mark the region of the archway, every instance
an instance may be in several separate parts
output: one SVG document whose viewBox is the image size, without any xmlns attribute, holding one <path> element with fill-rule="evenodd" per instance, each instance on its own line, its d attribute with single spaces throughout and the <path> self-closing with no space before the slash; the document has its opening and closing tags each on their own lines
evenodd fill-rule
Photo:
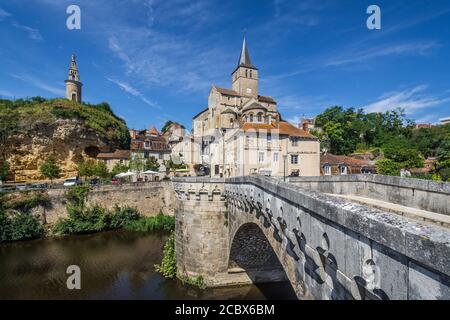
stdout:
<svg viewBox="0 0 450 320">
<path fill-rule="evenodd" d="M 232 240 L 228 264 L 228 269 L 229 273 L 245 272 L 252 281 L 267 298 L 276 299 L 296 299 L 296 295 L 280 262 L 270 243 L 258 225 L 254 223 L 244 223 L 236 232 Z M 283 286 L 283 296 L 270 296 L 275 291 L 279 294 L 279 286 Z"/>
</svg>

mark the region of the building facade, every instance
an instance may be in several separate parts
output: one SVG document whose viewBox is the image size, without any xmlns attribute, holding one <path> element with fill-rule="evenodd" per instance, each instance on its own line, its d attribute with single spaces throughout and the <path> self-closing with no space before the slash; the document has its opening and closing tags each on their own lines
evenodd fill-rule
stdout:
<svg viewBox="0 0 450 320">
<path fill-rule="evenodd" d="M 96 159 L 105 163 L 109 171 L 112 171 L 113 169 L 117 164 L 125 166 L 129 166 L 130 156 L 130 150 L 116 150 L 113 152 L 101 152 L 97 155 Z"/>
<path fill-rule="evenodd" d="M 146 130 L 130 130 L 131 141 L 130 145 L 131 155 L 131 160 L 137 162 L 145 162 L 148 158 L 154 157 L 157 161 L 160 166 L 159 169 L 160 172 L 165 172 L 164 161 L 170 160 L 171 151 L 165 138 L 159 133 L 155 127 L 150 128 L 152 129 Z"/>
<path fill-rule="evenodd" d="M 259 71 L 251 62 L 246 43 L 244 39 L 237 66 L 232 73 L 231 82 L 231 89 L 217 87 L 213 85 L 208 98 L 208 107 L 193 117 L 193 150 L 196 160 L 201 164 L 210 168 L 211 175 L 217 177 L 227 177 L 254 174 L 277 176 L 289 175 L 310 176 L 320 175 L 320 147 L 318 138 L 306 131 L 287 122 L 282 120 L 277 108 L 277 103 L 271 96 L 263 96 L 259 94 Z"/>
<path fill-rule="evenodd" d="M 359 174 L 376 174 L 376 168 L 373 162 L 367 160 L 359 159 L 347 156 L 336 155 L 328 153 L 323 153 L 320 157 L 320 165 L 321 175 L 336 175 Z"/>
</svg>

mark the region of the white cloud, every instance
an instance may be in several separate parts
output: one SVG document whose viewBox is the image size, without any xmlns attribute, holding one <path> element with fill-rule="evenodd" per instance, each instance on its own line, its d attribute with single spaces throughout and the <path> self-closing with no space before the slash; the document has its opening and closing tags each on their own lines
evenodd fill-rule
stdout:
<svg viewBox="0 0 450 320">
<path fill-rule="evenodd" d="M 47 83 L 35 78 L 30 75 L 20 75 L 13 74 L 9 75 L 19 80 L 23 81 L 32 85 L 38 88 L 49 92 L 54 94 L 55 95 L 60 97 L 64 97 L 66 93 L 65 94 L 65 90 L 57 87 L 49 86 Z"/>
<path fill-rule="evenodd" d="M 0 21 L 6 18 L 11 16 L 11 14 L 3 9 L 1 7 L 0 10 Z"/>
<path fill-rule="evenodd" d="M 12 25 L 16 28 L 25 31 L 28 35 L 29 38 L 36 41 L 42 41 L 43 39 L 43 38 L 39 30 L 25 25 L 20 24 L 16 22 L 13 22 Z"/>
<path fill-rule="evenodd" d="M 383 112 L 397 108 L 401 108 L 404 109 L 406 114 L 412 114 L 424 108 L 430 107 L 450 102 L 450 97 L 439 97 L 423 93 L 427 90 L 428 86 L 424 85 L 418 85 L 418 86 L 401 91 L 388 93 L 381 96 L 379 100 L 372 103 L 363 108 L 368 112 Z"/>
<path fill-rule="evenodd" d="M 111 82 L 115 84 L 121 89 L 127 93 L 138 98 L 146 104 L 152 107 L 154 107 L 159 108 L 159 107 L 158 103 L 150 100 L 144 96 L 141 92 L 130 85 L 124 82 L 118 80 L 112 79 L 107 77 L 106 79 Z"/>
</svg>

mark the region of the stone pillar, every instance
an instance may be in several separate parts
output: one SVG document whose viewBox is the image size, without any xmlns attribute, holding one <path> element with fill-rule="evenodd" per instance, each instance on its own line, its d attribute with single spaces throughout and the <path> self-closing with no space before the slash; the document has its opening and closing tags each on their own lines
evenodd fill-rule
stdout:
<svg viewBox="0 0 450 320">
<path fill-rule="evenodd" d="M 207 286 L 214 286 L 216 276 L 227 272 L 228 267 L 229 245 L 227 211 L 224 199 L 224 179 L 186 178 L 175 178 L 174 187 L 181 201 L 175 215 L 176 221 L 175 231 L 176 235 L 176 251 L 178 275 L 191 277 L 202 276 Z"/>
</svg>

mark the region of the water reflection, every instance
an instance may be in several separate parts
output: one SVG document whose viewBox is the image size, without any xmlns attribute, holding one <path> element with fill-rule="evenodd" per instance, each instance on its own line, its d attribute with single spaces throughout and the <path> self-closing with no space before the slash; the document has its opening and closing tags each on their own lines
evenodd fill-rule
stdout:
<svg viewBox="0 0 450 320">
<path fill-rule="evenodd" d="M 115 231 L 91 235 L 67 237 L 56 239 L 46 239 L 0 245 L 0 299 L 267 299 L 296 299 L 292 289 L 284 283 L 245 286 L 229 288 L 208 289 L 203 291 L 182 285 L 176 281 L 168 281 L 154 271 L 154 264 L 159 263 L 162 257 L 162 251 L 167 235 L 145 235 L 122 231 Z M 66 286 L 66 268 L 70 265 L 79 265 L 82 273 L 82 290 L 68 290 Z"/>
</svg>

